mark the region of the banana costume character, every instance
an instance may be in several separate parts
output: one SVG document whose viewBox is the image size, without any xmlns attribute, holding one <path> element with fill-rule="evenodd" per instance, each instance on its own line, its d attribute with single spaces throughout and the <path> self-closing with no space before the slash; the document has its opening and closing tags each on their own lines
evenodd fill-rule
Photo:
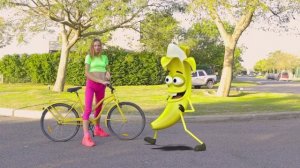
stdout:
<svg viewBox="0 0 300 168">
<path fill-rule="evenodd" d="M 161 64 L 163 68 L 169 72 L 169 73 L 165 79 L 165 81 L 168 87 L 168 92 L 170 95 L 167 100 L 167 106 L 157 119 L 153 121 L 150 125 L 154 131 L 154 137 L 145 137 L 144 140 L 150 144 L 154 145 L 156 143 L 157 135 L 158 130 L 164 129 L 169 127 L 173 125 L 180 119 L 181 119 L 184 129 L 190 136 L 200 143 L 200 145 L 195 146 L 194 151 L 206 151 L 206 145 L 192 133 L 188 130 L 185 123 L 184 116 L 185 112 L 194 112 L 194 108 L 192 104 L 190 99 L 192 86 L 191 81 L 191 71 L 195 71 L 196 67 L 195 61 L 193 57 L 189 57 L 189 48 L 185 47 L 181 47 L 181 48 L 174 44 L 169 44 L 167 51 L 167 56 L 161 58 Z"/>
</svg>

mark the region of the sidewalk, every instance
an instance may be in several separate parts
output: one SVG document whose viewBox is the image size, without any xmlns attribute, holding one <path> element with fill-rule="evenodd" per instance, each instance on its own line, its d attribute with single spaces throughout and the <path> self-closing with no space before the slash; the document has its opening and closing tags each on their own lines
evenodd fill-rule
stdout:
<svg viewBox="0 0 300 168">
<path fill-rule="evenodd" d="M 39 119 L 40 119 L 40 118 L 42 114 L 42 110 L 38 111 L 31 110 L 17 109 L 1 108 L 0 109 L 0 116 L 18 117 L 26 118 Z"/>
<path fill-rule="evenodd" d="M 296 118 L 300 118 L 300 112 L 278 112 L 274 113 L 258 113 L 244 114 L 224 115 L 210 115 L 194 116 L 186 115 L 185 118 L 187 122 L 208 122 L 229 121 L 240 121 L 261 120 L 274 120 L 283 119 Z M 42 115 L 42 110 L 38 111 L 28 110 L 23 110 L 4 108 L 0 108 L 0 116 L 18 117 L 36 119 L 40 119 L 41 115 Z M 157 116 L 146 116 L 147 120 L 148 122 L 157 118 Z"/>
</svg>

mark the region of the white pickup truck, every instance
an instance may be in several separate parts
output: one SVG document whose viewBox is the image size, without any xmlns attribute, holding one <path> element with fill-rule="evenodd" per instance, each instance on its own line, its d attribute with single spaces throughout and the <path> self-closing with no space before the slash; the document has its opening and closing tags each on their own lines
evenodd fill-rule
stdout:
<svg viewBox="0 0 300 168">
<path fill-rule="evenodd" d="M 210 89 L 213 88 L 214 82 L 215 84 L 217 80 L 217 76 L 213 74 L 210 75 L 209 76 L 205 70 L 196 70 L 196 71 L 192 73 L 192 86 L 194 86 L 196 88 L 201 88 L 201 86 L 206 86 Z"/>
</svg>

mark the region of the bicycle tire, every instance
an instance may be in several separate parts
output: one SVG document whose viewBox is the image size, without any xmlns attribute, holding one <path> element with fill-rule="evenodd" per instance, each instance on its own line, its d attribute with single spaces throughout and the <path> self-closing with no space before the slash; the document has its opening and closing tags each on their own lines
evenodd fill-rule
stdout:
<svg viewBox="0 0 300 168">
<path fill-rule="evenodd" d="M 79 130 L 80 126 L 80 122 L 78 121 L 74 121 L 74 123 L 65 124 L 61 123 L 57 120 L 53 116 L 50 111 L 52 110 L 56 110 L 65 118 L 79 118 L 79 116 L 76 110 L 69 105 L 68 104 L 60 103 L 56 103 L 47 107 L 43 112 L 40 121 L 41 128 L 44 135 L 49 139 L 56 142 L 65 142 L 71 139 L 76 135 Z"/>
<path fill-rule="evenodd" d="M 117 105 L 114 105 L 108 113 L 107 118 L 107 126 L 110 132 L 117 137 L 122 140 L 130 140 L 134 139 L 140 135 L 144 129 L 145 127 L 146 122 L 145 115 L 142 109 L 137 105 L 133 103 L 129 102 L 120 102 L 119 105 L 123 112 L 123 113 L 127 120 L 127 122 L 124 122 L 117 107 Z"/>
</svg>

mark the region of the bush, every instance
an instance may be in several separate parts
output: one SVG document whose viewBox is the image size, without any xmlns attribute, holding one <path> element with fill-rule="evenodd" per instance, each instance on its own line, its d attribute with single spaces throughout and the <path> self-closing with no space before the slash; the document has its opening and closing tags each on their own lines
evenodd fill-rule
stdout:
<svg viewBox="0 0 300 168">
<path fill-rule="evenodd" d="M 0 73 L 3 73 L 4 83 L 15 83 L 26 82 L 24 76 L 26 76 L 26 71 L 24 71 L 24 59 L 20 59 L 21 56 L 16 54 L 12 55 L 6 55 L 1 59 L 0 64 Z"/>
<path fill-rule="evenodd" d="M 129 52 L 121 49 L 115 48 L 111 48 L 103 52 L 108 55 L 110 71 L 112 75 L 112 82 L 116 85 L 148 85 L 161 84 L 165 76 L 165 75 L 160 64 L 160 58 L 152 53 L 146 52 Z"/>
<path fill-rule="evenodd" d="M 82 54 L 70 53 L 68 62 L 66 78 L 66 82 L 72 85 L 77 85 L 81 86 L 85 85 L 85 66 L 84 62 L 85 56 L 81 55 Z"/>
<path fill-rule="evenodd" d="M 108 70 L 112 73 L 112 83 L 115 85 L 149 85 L 160 84 L 164 81 L 165 73 L 160 64 L 160 58 L 153 53 L 145 52 L 134 52 L 128 51 L 114 47 L 110 47 L 102 52 L 107 55 L 109 60 Z M 55 82 L 59 63 L 60 53 L 58 52 L 51 54 L 47 53 L 43 54 L 33 54 L 29 55 L 25 54 L 21 55 L 5 55 L 0 61 L 0 73 L 3 73 L 5 83 L 12 83 L 27 82 L 48 84 L 52 84 Z M 85 85 L 85 65 L 84 63 L 85 55 L 80 54 L 72 51 L 69 55 L 66 78 L 66 83 L 73 85 Z"/>
<path fill-rule="evenodd" d="M 59 60 L 60 53 L 55 53 L 51 54 L 48 53 L 44 54 L 34 54 L 27 56 L 27 58 L 25 64 L 26 70 L 31 82 L 33 83 L 37 83 L 50 84 L 55 82 L 57 71 Z"/>
</svg>

